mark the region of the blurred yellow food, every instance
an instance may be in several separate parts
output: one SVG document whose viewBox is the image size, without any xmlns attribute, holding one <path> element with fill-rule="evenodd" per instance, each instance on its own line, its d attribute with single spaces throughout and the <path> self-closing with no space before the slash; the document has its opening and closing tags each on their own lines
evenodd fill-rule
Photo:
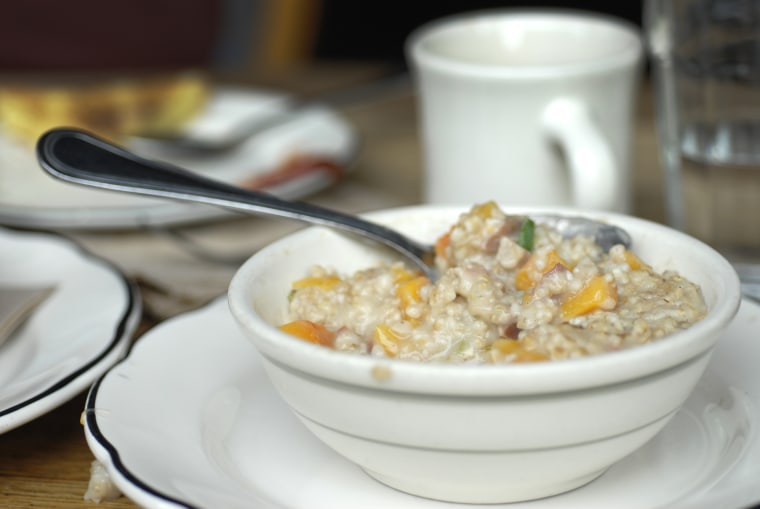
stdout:
<svg viewBox="0 0 760 509">
<path fill-rule="evenodd" d="M 198 114 L 205 104 L 208 96 L 208 85 L 202 77 L 194 73 L 151 77 L 110 78 L 67 83 L 41 82 L 14 82 L 0 86 L 0 125 L 5 133 L 32 144 L 48 129 L 60 126 L 79 127 L 116 141 L 128 135 L 144 132 L 161 133 L 175 131 Z"/>
</svg>

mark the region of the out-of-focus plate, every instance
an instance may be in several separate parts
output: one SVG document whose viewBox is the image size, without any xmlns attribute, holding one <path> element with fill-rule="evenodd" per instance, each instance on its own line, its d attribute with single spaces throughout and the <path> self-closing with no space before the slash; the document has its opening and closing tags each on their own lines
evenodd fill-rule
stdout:
<svg viewBox="0 0 760 509">
<path fill-rule="evenodd" d="M 143 507 L 264 508 L 370 508 L 450 509 L 462 506 L 414 497 L 381 485 L 313 437 L 278 397 L 264 374 L 260 358 L 230 317 L 225 299 L 220 299 L 205 308 L 167 321 L 145 334 L 127 359 L 113 368 L 92 387 L 86 403 L 85 433 L 90 447 L 121 491 Z M 511 509 L 650 509 L 672 507 L 683 509 L 743 508 L 760 501 L 760 439 L 755 431 L 760 421 L 760 373 L 754 367 L 760 356 L 760 343 L 756 339 L 760 307 L 745 300 L 738 315 L 718 347 L 707 372 L 684 407 L 661 433 L 643 448 L 585 487 L 556 497 L 505 506 Z"/>
<path fill-rule="evenodd" d="M 290 120 L 257 135 L 233 150 L 218 154 L 192 154 L 176 150 L 168 150 L 147 140 L 131 139 L 128 146 L 145 157 L 160 159 L 226 182 L 253 186 L 287 199 L 301 198 L 332 185 L 340 176 L 338 171 L 348 171 L 355 157 L 358 145 L 357 133 L 336 112 L 326 107 L 316 106 L 299 112 Z M 81 187 L 55 180 L 41 170 L 31 147 L 23 145 L 0 133 L 0 224 L 30 228 L 117 229 L 186 223 L 229 217 L 230 212 L 209 206 L 168 201 Z M 199 136 L 218 137 L 238 123 L 268 116 L 288 108 L 286 96 L 247 89 L 219 88 L 214 91 L 204 112 L 188 126 L 188 131 Z M 303 166 L 296 168 L 288 162 L 300 156 L 311 156 L 318 161 L 331 161 L 329 165 L 312 164 L 305 172 Z"/>
<path fill-rule="evenodd" d="M 124 356 L 140 316 L 140 302 L 135 290 L 115 268 L 103 260 L 87 253 L 74 243 L 62 237 L 51 234 L 0 229 L 0 286 L 27 287 L 54 287 L 52 293 L 0 347 L 0 434 L 11 430 L 55 408 L 86 389 L 93 381 Z"/>
</svg>

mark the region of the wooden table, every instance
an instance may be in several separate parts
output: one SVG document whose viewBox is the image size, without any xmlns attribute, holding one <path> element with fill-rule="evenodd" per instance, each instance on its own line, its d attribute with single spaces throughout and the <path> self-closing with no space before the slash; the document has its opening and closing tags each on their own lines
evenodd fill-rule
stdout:
<svg viewBox="0 0 760 509">
<path fill-rule="evenodd" d="M 38 419 L 0 436 L 0 506 L 12 508 L 77 508 L 94 506 L 82 500 L 87 487 L 92 456 L 86 444 L 80 420 L 85 394 L 81 394 L 69 402 Z M 311 201 L 346 211 L 355 212 L 419 202 L 421 160 L 414 98 L 409 90 L 401 90 L 389 97 L 346 109 L 343 113 L 359 132 L 364 143 L 354 172 L 341 184 L 314 197 Z M 223 293 L 235 267 L 231 265 L 214 265 L 191 256 L 180 246 L 150 232 L 149 231 L 74 233 L 75 238 L 92 251 L 112 260 L 130 277 L 140 281 L 146 296 L 145 318 L 139 332 L 143 333 L 157 322 L 184 310 L 201 305 L 212 297 Z M 657 160 L 650 98 L 646 87 L 639 104 L 634 152 L 637 156 L 633 178 L 634 213 L 645 218 L 663 221 L 661 181 Z M 258 218 L 247 218 L 182 228 L 182 233 L 205 245 L 231 253 L 247 254 L 297 226 Z M 325 72 L 306 71 L 282 83 L 301 83 L 301 92 L 304 83 L 327 85 L 342 80 L 356 79 L 357 73 L 338 68 Z M 131 501 L 124 497 L 99 504 L 103 509 L 136 507 Z"/>
</svg>

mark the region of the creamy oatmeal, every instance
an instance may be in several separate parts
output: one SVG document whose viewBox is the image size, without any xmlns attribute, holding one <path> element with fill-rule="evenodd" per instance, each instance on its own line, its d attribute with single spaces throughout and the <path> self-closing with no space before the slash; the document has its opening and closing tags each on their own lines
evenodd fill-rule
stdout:
<svg viewBox="0 0 760 509">
<path fill-rule="evenodd" d="M 299 338 L 339 350 L 378 356 L 425 361 L 497 363 L 554 360 L 592 355 L 648 343 L 692 324 L 702 318 L 707 310 L 699 288 L 673 271 L 658 273 L 620 244 L 606 252 L 589 237 L 564 238 L 555 230 L 524 217 L 507 215 L 491 202 L 472 207 L 436 243 L 436 263 L 442 276 L 434 283 L 400 263 L 378 266 L 347 275 L 325 266 L 315 266 L 305 278 L 295 281 L 289 299 L 291 320 L 280 328 Z"/>
</svg>

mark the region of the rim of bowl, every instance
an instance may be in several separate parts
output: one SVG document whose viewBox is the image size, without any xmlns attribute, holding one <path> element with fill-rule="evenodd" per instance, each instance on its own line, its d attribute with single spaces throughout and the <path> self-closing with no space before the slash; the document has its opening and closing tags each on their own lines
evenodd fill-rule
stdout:
<svg viewBox="0 0 760 509">
<path fill-rule="evenodd" d="M 606 221 L 628 229 L 634 240 L 635 250 L 636 234 L 630 230 L 647 229 L 657 235 L 667 235 L 695 257 L 700 257 L 715 275 L 715 302 L 702 320 L 661 340 L 623 350 L 580 358 L 528 364 L 471 364 L 422 362 L 378 357 L 337 351 L 294 339 L 258 315 L 248 297 L 255 275 L 266 271 L 265 260 L 269 254 L 281 249 L 297 237 L 326 228 L 314 226 L 293 233 L 269 245 L 250 257 L 234 274 L 228 289 L 228 303 L 233 317 L 262 355 L 286 369 L 300 371 L 316 377 L 372 389 L 440 395 L 494 396 L 565 392 L 620 383 L 678 367 L 709 351 L 717 341 L 721 332 L 737 313 L 741 299 L 739 279 L 731 264 L 713 248 L 694 238 L 664 225 L 622 214 L 553 207 L 501 207 L 508 214 L 523 214 L 554 213 L 566 215 L 579 215 Z M 406 214 L 419 214 L 422 210 L 432 215 L 449 214 L 456 220 L 457 215 L 470 207 L 449 205 L 437 206 L 424 205 L 389 209 L 362 215 L 367 218 L 381 221 Z M 377 378 L 371 375 L 378 367 L 390 376 Z"/>
<path fill-rule="evenodd" d="M 559 76 L 570 76 L 608 69 L 615 69 L 626 66 L 643 58 L 644 45 L 640 30 L 632 23 L 622 18 L 595 12 L 569 8 L 514 7 L 478 10 L 447 16 L 427 22 L 413 30 L 406 39 L 404 46 L 408 58 L 417 68 L 424 59 L 425 65 L 440 72 L 476 76 L 520 78 L 531 79 L 540 77 Z M 438 55 L 428 50 L 425 45 L 426 40 L 448 30 L 455 30 L 467 24 L 475 23 L 486 19 L 490 22 L 557 20 L 604 25 L 628 38 L 628 43 L 617 52 L 585 61 L 562 64 L 552 64 L 517 66 L 500 66 L 456 61 L 450 58 Z"/>
</svg>

